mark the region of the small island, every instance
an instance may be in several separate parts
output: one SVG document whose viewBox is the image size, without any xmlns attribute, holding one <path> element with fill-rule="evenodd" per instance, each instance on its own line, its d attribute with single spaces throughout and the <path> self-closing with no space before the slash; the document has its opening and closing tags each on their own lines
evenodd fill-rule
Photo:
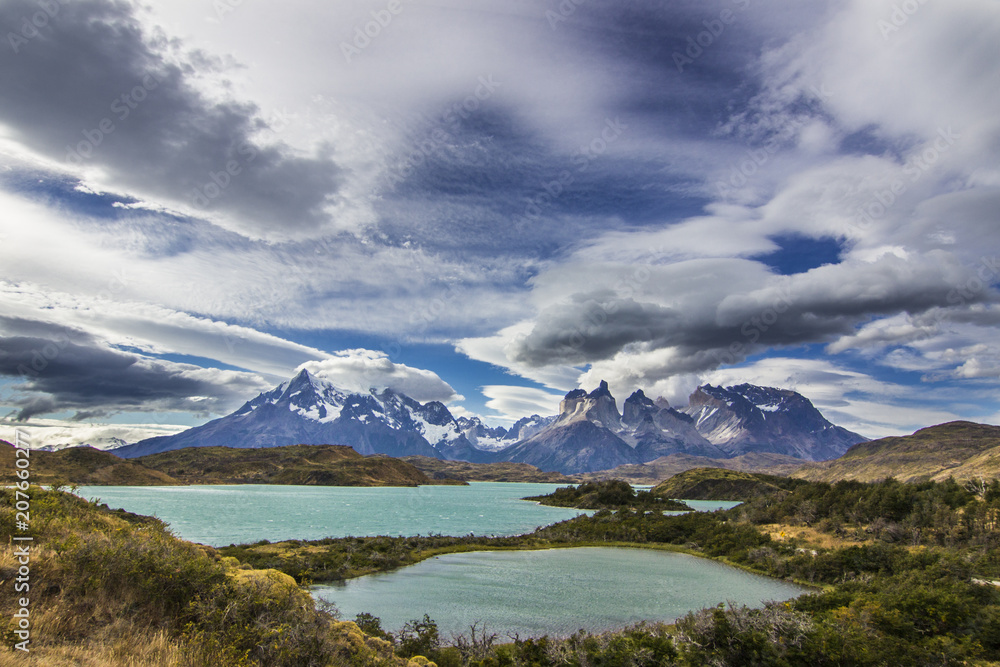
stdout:
<svg viewBox="0 0 1000 667">
<path fill-rule="evenodd" d="M 802 480 L 759 473 L 751 473 L 722 468 L 704 467 L 690 469 L 672 476 L 652 489 L 652 493 L 657 496 L 678 497 L 695 500 L 738 501 L 744 502 L 755 498 L 772 495 L 779 498 L 787 495 L 796 488 L 803 486 Z"/>
<path fill-rule="evenodd" d="M 575 486 L 561 487 L 550 494 L 523 498 L 549 506 L 599 510 L 605 509 L 612 510 L 622 509 L 656 511 L 692 511 L 691 507 L 680 501 L 654 494 L 649 491 L 635 491 L 631 485 L 621 480 L 607 480 L 596 482 L 588 482 Z"/>
</svg>

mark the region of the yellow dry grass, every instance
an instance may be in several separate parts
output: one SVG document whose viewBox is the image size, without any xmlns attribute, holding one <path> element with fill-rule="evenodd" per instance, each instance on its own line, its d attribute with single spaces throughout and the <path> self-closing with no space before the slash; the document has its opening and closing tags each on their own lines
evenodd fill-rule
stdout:
<svg viewBox="0 0 1000 667">
<path fill-rule="evenodd" d="M 759 527 L 762 531 L 767 533 L 774 541 L 798 540 L 804 548 L 815 548 L 832 549 L 859 545 L 863 542 L 840 537 L 819 531 L 811 527 L 786 524 L 766 524 Z"/>
</svg>

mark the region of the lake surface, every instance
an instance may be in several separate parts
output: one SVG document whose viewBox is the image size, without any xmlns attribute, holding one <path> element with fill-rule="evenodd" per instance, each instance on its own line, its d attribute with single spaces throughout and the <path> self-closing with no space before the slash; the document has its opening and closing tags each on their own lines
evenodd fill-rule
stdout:
<svg viewBox="0 0 1000 667">
<path fill-rule="evenodd" d="M 477 620 L 502 636 L 568 635 L 579 629 L 598 630 L 620 628 L 642 620 L 672 620 L 688 611 L 730 600 L 755 607 L 769 599 L 788 599 L 803 590 L 791 584 L 750 574 L 712 561 L 673 553 L 638 549 L 575 548 L 539 551 L 481 552 L 444 555 L 397 571 L 350 580 L 343 584 L 316 587 L 313 595 L 334 601 L 347 620 L 364 610 L 382 618 L 386 629 L 399 630 L 405 622 L 429 614 L 438 622 L 444 637 L 465 631 Z M 377 488 L 262 485 L 151 487 L 80 487 L 78 494 L 128 511 L 160 517 L 181 538 L 214 546 L 270 540 L 383 535 L 515 535 L 576 516 L 580 510 L 542 506 L 520 498 L 553 492 L 559 484 L 499 483 L 476 482 L 466 486 L 381 487 Z M 708 511 L 738 505 L 734 502 L 687 501 L 695 510 Z"/>
<path fill-rule="evenodd" d="M 759 576 L 710 560 L 666 551 L 603 547 L 527 551 L 473 552 L 443 555 L 393 572 L 366 576 L 333 585 L 314 586 L 313 595 L 335 603 L 346 621 L 365 611 L 381 618 L 385 629 L 397 632 L 406 622 L 427 614 L 438 623 L 443 638 L 449 639 L 452 633 L 467 633 L 472 622 L 485 623 L 490 633 L 497 632 L 502 638 L 514 633 L 522 637 L 548 635 L 566 636 L 580 629 L 595 631 L 622 628 L 643 620 L 673 621 L 690 611 L 724 602 L 760 607 L 767 600 L 785 600 L 808 591 L 791 583 Z"/>
<path fill-rule="evenodd" d="M 392 535 L 517 535 L 585 513 L 580 510 L 542 506 L 520 498 L 553 492 L 560 484 L 502 483 L 475 482 L 467 486 L 375 487 L 334 487 L 267 485 L 136 487 L 84 486 L 77 493 L 87 499 L 98 498 L 113 508 L 122 508 L 135 513 L 156 516 L 169 524 L 176 535 L 187 540 L 215 546 L 270 540 L 299 539 L 306 540 L 330 537 Z M 738 503 L 707 501 L 688 501 L 693 508 L 703 511 L 729 507 Z"/>
<path fill-rule="evenodd" d="M 214 546 L 270 540 L 298 539 L 307 540 L 329 537 L 391 535 L 514 535 L 533 531 L 538 527 L 583 514 L 581 510 L 547 507 L 519 499 L 523 497 L 551 493 L 559 484 L 481 483 L 460 486 L 382 487 L 338 487 L 263 485 L 148 487 L 80 487 L 78 494 L 87 499 L 98 498 L 113 508 L 122 508 L 139 514 L 154 515 L 168 523 L 176 535 L 184 539 Z"/>
</svg>

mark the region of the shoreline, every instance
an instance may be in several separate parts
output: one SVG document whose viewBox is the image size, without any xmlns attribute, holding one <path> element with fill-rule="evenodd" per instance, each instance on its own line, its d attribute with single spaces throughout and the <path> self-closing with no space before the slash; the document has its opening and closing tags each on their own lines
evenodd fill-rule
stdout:
<svg viewBox="0 0 1000 667">
<path fill-rule="evenodd" d="M 492 551 L 533 551 L 580 548 L 618 548 L 641 549 L 677 553 L 712 561 L 752 574 L 774 580 L 792 583 L 815 592 L 827 590 L 833 587 L 791 578 L 779 578 L 760 570 L 730 561 L 726 558 L 709 556 L 679 545 L 626 542 L 605 542 L 592 541 L 588 542 L 540 544 L 530 544 L 515 546 L 457 545 L 415 552 L 413 561 L 391 568 L 351 573 L 350 575 L 334 579 L 314 579 L 306 586 L 307 590 L 316 585 L 327 585 L 373 575 L 394 572 L 419 563 L 433 557 L 455 553 L 487 552 Z"/>
</svg>

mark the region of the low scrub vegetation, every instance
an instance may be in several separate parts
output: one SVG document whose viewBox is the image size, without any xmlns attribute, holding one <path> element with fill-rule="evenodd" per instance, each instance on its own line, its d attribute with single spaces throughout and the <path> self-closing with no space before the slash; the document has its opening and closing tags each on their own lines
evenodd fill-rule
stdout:
<svg viewBox="0 0 1000 667">
<path fill-rule="evenodd" d="M 32 488 L 32 656 L 39 665 L 395 665 L 451 667 L 650 667 L 710 665 L 985 665 L 1000 662 L 1000 589 L 991 582 L 1000 578 L 1000 483 L 960 484 L 956 482 L 905 484 L 889 480 L 878 483 L 803 483 L 725 511 L 669 516 L 637 508 L 607 509 L 542 528 L 529 535 L 503 538 L 469 537 L 352 538 L 237 546 L 216 550 L 175 539 L 157 519 L 110 511 L 66 493 Z M 443 551 L 581 545 L 624 544 L 686 550 L 770 575 L 814 583 L 816 592 L 759 609 L 719 606 L 690 613 L 673 624 L 645 624 L 614 632 L 556 637 L 500 637 L 479 626 L 460 637 L 443 638 L 431 617 L 415 618 L 400 629 L 385 629 L 376 617 L 363 613 L 351 622 L 338 619 L 335 610 L 319 608 L 295 580 L 337 578 L 397 567 Z M 0 663 L 12 663 L 14 599 L 5 595 L 0 606 L 6 625 Z M 14 534 L 13 491 L 3 490 L 0 531 Z M 0 579 L 11 580 L 18 567 L 9 549 L 0 556 Z M 791 536 L 794 527 L 830 541 L 826 547 Z"/>
<path fill-rule="evenodd" d="M 102 666 L 109 665 L 245 666 L 406 665 L 408 661 L 394 654 L 388 641 L 365 635 L 354 625 L 315 607 L 313 600 L 289 575 L 273 570 L 254 570 L 209 548 L 176 539 L 159 520 L 104 509 L 65 492 L 31 487 L 31 532 L 15 531 L 14 490 L 0 488 L 0 535 L 30 535 L 30 590 L 21 593 L 30 599 L 31 642 L 28 646 L 33 664 Z M 14 616 L 17 596 L 5 594 L 0 600 L 3 642 L 0 663 L 12 665 L 17 658 Z M 7 588 L 20 566 L 10 547 L 0 554 L 0 578 Z"/>
<path fill-rule="evenodd" d="M 547 495 L 527 497 L 523 499 L 538 502 L 543 505 L 587 509 L 618 509 L 622 508 L 667 511 L 691 511 L 690 507 L 682 502 L 668 497 L 656 495 L 648 491 L 635 491 L 631 485 L 621 480 L 606 480 L 608 481 L 587 482 L 574 486 L 562 487 Z"/>
<path fill-rule="evenodd" d="M 439 665 L 490 667 L 755 665 L 935 665 L 990 664 L 1000 660 L 1000 589 L 989 582 L 1000 578 L 1000 483 L 961 484 L 954 482 L 906 484 L 888 480 L 874 484 L 847 482 L 833 484 L 796 482 L 779 493 L 759 496 L 729 511 L 671 516 L 635 509 L 603 510 L 539 529 L 530 535 L 498 539 L 470 537 L 368 538 L 299 543 L 271 551 L 270 566 L 281 567 L 281 558 L 297 564 L 304 554 L 346 553 L 377 567 L 376 552 L 393 554 L 386 562 L 410 562 L 447 550 L 604 544 L 627 544 L 683 549 L 765 574 L 817 585 L 817 592 L 757 609 L 721 606 L 690 613 L 672 625 L 642 625 L 622 631 L 593 635 L 583 633 L 567 638 L 500 638 L 480 628 L 444 644 L 430 618 L 411 622 L 401 635 L 385 631 L 377 619 L 366 614 L 356 620 L 360 626 L 391 641 L 402 656 L 418 641 L 424 654 Z M 834 546 L 826 548 L 771 531 L 775 526 L 802 527 L 828 537 Z M 274 544 L 234 548 L 252 561 L 255 552 Z"/>
</svg>

